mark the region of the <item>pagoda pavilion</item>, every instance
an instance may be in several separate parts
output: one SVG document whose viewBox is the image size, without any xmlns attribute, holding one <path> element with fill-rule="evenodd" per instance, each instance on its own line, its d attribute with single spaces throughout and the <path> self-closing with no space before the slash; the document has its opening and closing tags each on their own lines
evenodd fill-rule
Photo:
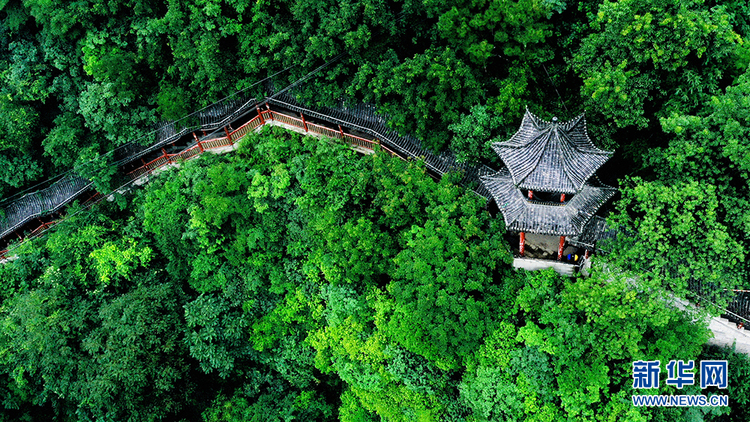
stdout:
<svg viewBox="0 0 750 422">
<path fill-rule="evenodd" d="M 597 148 L 588 137 L 583 114 L 562 124 L 554 117 L 551 122 L 543 120 L 531 113 L 527 109 L 520 128 L 508 141 L 491 144 L 506 166 L 496 173 L 482 176 L 481 181 L 491 194 L 504 218 L 507 230 L 520 234 L 519 258 L 524 256 L 526 232 L 559 237 L 557 260 L 561 260 L 567 240 L 577 246 L 584 245 L 586 259 L 593 248 L 591 246 L 600 230 L 602 219 L 593 217 L 597 210 L 616 193 L 616 189 L 602 184 L 595 175 L 596 170 L 610 158 L 612 153 Z"/>
</svg>

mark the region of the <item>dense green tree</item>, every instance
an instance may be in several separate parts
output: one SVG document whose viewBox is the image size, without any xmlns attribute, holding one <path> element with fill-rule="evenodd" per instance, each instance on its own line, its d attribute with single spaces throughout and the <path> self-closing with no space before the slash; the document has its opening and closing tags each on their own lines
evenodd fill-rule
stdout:
<svg viewBox="0 0 750 422">
<path fill-rule="evenodd" d="M 728 227 L 719 220 L 719 197 L 715 185 L 690 182 L 666 184 L 635 179 L 632 186 L 625 186 L 622 191 L 623 197 L 618 203 L 619 213 L 612 218 L 622 231 L 617 240 L 609 245 L 615 252 L 612 259 L 617 266 L 630 269 L 640 275 L 641 282 L 647 285 L 655 284 L 670 287 L 677 295 L 684 296 L 690 281 L 698 281 L 715 289 L 734 288 L 741 285 L 744 275 L 745 250 L 742 244 L 733 237 Z M 710 300 L 719 300 L 711 296 Z"/>
<path fill-rule="evenodd" d="M 237 390 L 233 396 L 229 398 L 222 397 L 216 400 L 215 405 L 203 412 L 203 420 L 207 422 L 254 422 L 304 420 L 335 420 L 335 409 L 318 393 L 312 390 L 296 392 L 285 385 L 283 381 L 267 373 L 254 372 L 248 377 L 247 384 Z"/>
<path fill-rule="evenodd" d="M 750 89 L 750 75 L 746 72 L 721 95 L 714 96 L 701 113 L 693 114 L 673 114 L 661 120 L 663 131 L 675 135 L 667 147 L 649 150 L 645 155 L 659 178 L 669 184 L 689 181 L 709 185 L 708 189 L 715 189 L 719 204 L 716 219 L 727 227 L 731 237 L 747 247 L 749 239 L 746 234 L 750 223 L 750 204 L 746 201 L 750 176 L 750 157 L 747 152 L 746 144 L 750 138 L 750 121 L 746 118 L 749 109 L 748 96 Z"/>
<path fill-rule="evenodd" d="M 750 57 L 741 37 L 730 24 L 732 17 L 724 7 L 711 7 L 700 1 L 657 1 L 633 0 L 621 2 L 602 1 L 592 25 L 594 32 L 581 41 L 580 48 L 572 59 L 572 66 L 583 79 L 581 91 L 587 106 L 611 119 L 620 127 L 632 125 L 645 128 L 654 117 L 664 117 L 676 110 L 696 110 L 726 84 L 726 79 L 746 67 Z"/>
<path fill-rule="evenodd" d="M 35 257 L 41 261 L 43 272 L 32 281 L 26 279 L 14 296 L 3 301 L 1 312 L 3 323 L 2 339 L 3 357 L 1 364 L 7 374 L 12 374 L 12 387 L 33 406 L 52 405 L 59 418 L 76 418 L 80 420 L 158 420 L 181 409 L 185 403 L 180 397 L 189 392 L 190 384 L 185 378 L 189 369 L 185 356 L 181 317 L 184 295 L 179 285 L 160 281 L 157 274 L 145 274 L 141 269 L 150 262 L 150 249 L 132 238 L 117 239 L 113 234 L 113 221 L 102 217 L 95 221 L 80 219 L 65 222 L 44 244 L 36 242 L 46 252 Z M 74 233 L 81 241 L 74 244 L 65 242 Z M 11 273 L 14 266 L 26 266 L 23 260 L 9 264 Z"/>
<path fill-rule="evenodd" d="M 463 162 L 474 162 L 482 160 L 497 160 L 497 156 L 491 148 L 492 143 L 506 140 L 495 138 L 504 121 L 501 117 L 494 113 L 490 107 L 478 105 L 471 108 L 471 112 L 467 115 L 464 115 L 458 123 L 452 124 L 449 128 L 453 133 L 451 144 L 451 149 L 457 151 L 456 156 L 457 160 Z"/>
<path fill-rule="evenodd" d="M 509 259 L 509 252 L 503 243 L 495 220 L 490 224 L 480 211 L 479 204 L 471 198 L 459 197 L 446 186 L 436 186 L 433 205 L 428 208 L 428 217 L 423 226 L 415 226 L 403 234 L 406 246 L 395 258 L 392 280 L 387 289 L 393 299 L 393 304 L 382 305 L 386 322 L 383 328 L 388 335 L 406 348 L 435 362 L 442 369 L 452 369 L 461 365 L 461 358 L 469 354 L 478 347 L 478 341 L 492 331 L 496 323 L 489 312 L 497 303 L 492 298 L 494 291 L 492 284 L 494 271 Z"/>
</svg>

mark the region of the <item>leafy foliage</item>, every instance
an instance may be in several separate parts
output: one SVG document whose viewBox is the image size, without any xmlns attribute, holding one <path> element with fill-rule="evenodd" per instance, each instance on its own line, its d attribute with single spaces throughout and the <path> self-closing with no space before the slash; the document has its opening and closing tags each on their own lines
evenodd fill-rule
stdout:
<svg viewBox="0 0 750 422">
<path fill-rule="evenodd" d="M 573 66 L 583 79 L 582 93 L 588 106 L 612 119 L 621 127 L 629 125 L 647 126 L 651 115 L 662 116 L 672 110 L 695 110 L 717 91 L 725 75 L 747 66 L 747 54 L 741 38 L 732 28 L 729 15 L 724 8 L 710 8 L 700 2 L 634 0 L 622 2 L 602 1 L 595 19 L 591 24 L 594 32 L 582 41 L 580 50 L 573 59 Z"/>
</svg>

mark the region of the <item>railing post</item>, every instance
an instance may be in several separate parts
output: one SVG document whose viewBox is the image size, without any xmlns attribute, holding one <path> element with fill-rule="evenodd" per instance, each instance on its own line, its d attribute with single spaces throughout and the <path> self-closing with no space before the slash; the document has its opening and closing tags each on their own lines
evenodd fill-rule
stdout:
<svg viewBox="0 0 750 422">
<path fill-rule="evenodd" d="M 149 174 L 151 173 L 151 169 L 148 166 L 148 165 L 143 158 L 141 158 L 142 166 L 142 168 L 145 168 Z"/>
<path fill-rule="evenodd" d="M 300 114 L 303 125 L 305 132 L 308 132 L 308 129 L 307 124 L 304 117 L 304 114 L 300 112 Z"/>
<path fill-rule="evenodd" d="M 230 133 L 229 132 L 227 129 L 226 125 L 224 128 L 224 129 L 226 136 L 230 143 L 230 144 L 234 145 L 233 144 Z"/>
<path fill-rule="evenodd" d="M 199 139 L 193 131 L 193 134 L 195 140 L 196 140 L 198 148 L 199 148 L 201 154 L 202 153 L 204 152 L 204 150 L 200 140 Z"/>
<path fill-rule="evenodd" d="M 272 110 L 270 109 L 270 105 L 267 103 L 265 104 L 268 112 L 269 112 L 270 120 L 274 121 L 276 119 L 274 119 Z"/>
</svg>

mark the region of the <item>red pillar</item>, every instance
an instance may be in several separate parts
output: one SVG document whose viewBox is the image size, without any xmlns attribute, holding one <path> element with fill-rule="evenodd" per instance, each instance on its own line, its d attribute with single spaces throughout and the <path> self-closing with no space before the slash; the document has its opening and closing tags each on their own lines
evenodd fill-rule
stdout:
<svg viewBox="0 0 750 422">
<path fill-rule="evenodd" d="M 341 139 L 343 140 L 345 136 L 344 135 L 343 129 L 342 129 L 341 125 L 338 125 L 339 130 L 341 135 Z"/>
<path fill-rule="evenodd" d="M 300 113 L 300 114 L 302 121 L 305 132 L 308 132 L 308 129 L 307 124 L 304 117 L 303 113 Z"/>
<path fill-rule="evenodd" d="M 528 192 L 528 199 L 533 199 L 533 192 L 534 191 L 530 190 Z"/>
<path fill-rule="evenodd" d="M 584 258 L 587 259 L 590 257 L 590 251 L 587 249 L 586 249 L 584 254 Z"/>
<path fill-rule="evenodd" d="M 561 236 L 559 245 L 558 250 L 558 258 L 556 259 L 560 260 L 562 259 L 563 249 L 564 251 L 565 236 Z M 565 195 L 563 192 L 560 199 L 561 203 L 565 201 Z"/>
<path fill-rule="evenodd" d="M 522 256 L 524 256 L 525 248 L 525 233 L 520 231 L 519 255 Z"/>
</svg>

